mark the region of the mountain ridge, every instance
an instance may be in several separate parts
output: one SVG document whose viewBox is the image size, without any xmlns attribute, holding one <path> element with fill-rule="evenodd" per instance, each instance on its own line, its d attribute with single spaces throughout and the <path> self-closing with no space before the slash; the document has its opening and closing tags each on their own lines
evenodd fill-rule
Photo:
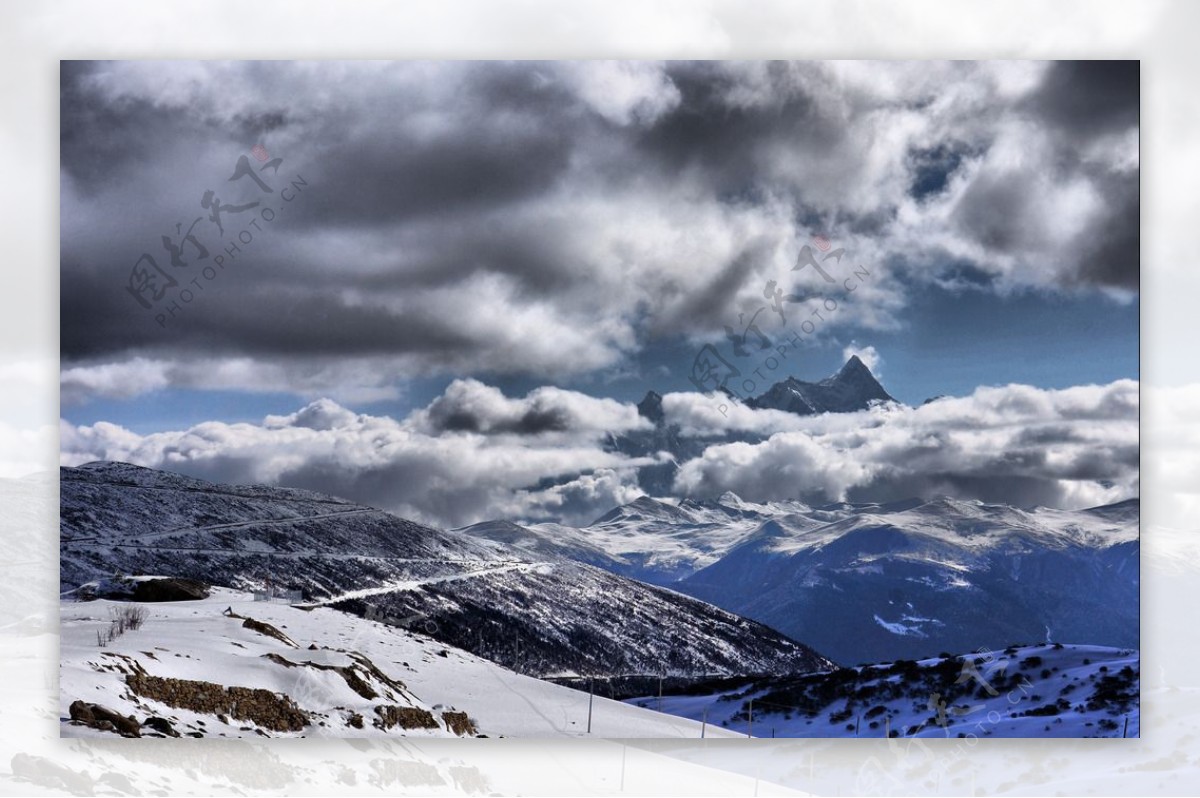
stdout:
<svg viewBox="0 0 1200 798">
<path fill-rule="evenodd" d="M 345 610 L 354 614 L 418 620 L 433 627 L 436 639 L 532 675 L 666 669 L 672 673 L 739 672 L 800 672 L 834 667 L 826 657 L 762 624 L 738 616 L 695 597 L 640 582 L 574 558 L 527 551 L 498 540 L 425 526 L 374 508 L 333 500 L 320 494 L 259 486 L 224 486 L 164 471 L 101 463 L 81 469 L 62 468 L 60 478 L 60 591 L 68 595 L 81 585 L 114 574 L 150 573 L 186 577 L 241 591 L 263 591 L 267 586 L 302 591 L 307 604 Z M 499 539 L 523 536 L 522 528 L 504 522 L 491 528 Z"/>
</svg>

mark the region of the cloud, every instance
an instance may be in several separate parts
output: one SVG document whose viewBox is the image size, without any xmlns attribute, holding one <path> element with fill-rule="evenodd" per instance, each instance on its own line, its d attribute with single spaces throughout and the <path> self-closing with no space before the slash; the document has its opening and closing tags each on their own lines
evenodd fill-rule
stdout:
<svg viewBox="0 0 1200 798">
<path fill-rule="evenodd" d="M 881 373 L 878 369 L 882 362 L 882 358 L 874 346 L 870 345 L 863 347 L 858 346 L 856 342 L 851 342 L 848 346 L 844 347 L 842 356 L 844 360 L 848 360 L 852 357 L 858 357 L 877 379 L 881 377 Z"/>
<path fill-rule="evenodd" d="M 520 491 L 514 494 L 507 503 L 494 507 L 493 517 L 535 522 L 548 520 L 580 525 L 589 523 L 615 507 L 629 503 L 647 494 L 638 486 L 634 470 L 627 467 L 617 468 L 598 468 L 595 472 L 584 474 L 565 482 L 536 490 Z"/>
<path fill-rule="evenodd" d="M 183 360 L 135 357 L 128 360 L 68 367 L 61 371 L 60 392 L 63 406 L 81 405 L 95 398 L 127 399 L 165 388 L 231 390 L 255 393 L 285 392 L 312 399 L 327 394 L 346 402 L 367 402 L 397 398 L 402 393 L 397 383 L 404 370 L 395 358 L 373 357 L 345 361 L 330 357 L 275 361 L 242 356 L 199 358 Z"/>
<path fill-rule="evenodd" d="M 221 482 L 278 484 L 330 493 L 448 527 L 499 517 L 586 524 L 608 509 L 643 494 L 637 482 L 639 469 L 664 463 L 659 457 L 627 457 L 609 446 L 609 432 L 644 428 L 634 406 L 558 389 L 542 388 L 515 399 L 473 379 L 454 382 L 441 397 L 403 419 L 355 413 L 330 400 L 318 400 L 289 415 L 269 416 L 260 424 L 208 422 L 183 430 L 142 435 L 106 422 L 82 426 L 61 422 L 61 463 L 66 466 L 106 458 L 173 470 Z M 917 408 L 894 406 L 856 413 L 804 416 L 732 405 L 722 414 L 716 395 L 670 393 L 662 399 L 667 421 L 698 442 L 699 455 L 680 464 L 673 495 L 713 498 L 729 489 L 752 500 L 799 498 L 816 503 L 840 500 L 882 501 L 917 496 L 948 495 L 1025 505 L 1090 506 L 1138 495 L 1138 383 L 1125 381 L 1052 391 L 1017 385 L 979 389 L 965 398 L 943 398 Z M 730 433 L 756 442 L 728 442 Z"/>
<path fill-rule="evenodd" d="M 779 419 L 764 416 L 757 431 L 770 437 L 758 444 L 730 443 L 709 446 L 702 455 L 682 465 L 674 484 L 681 495 L 713 496 L 729 489 L 753 501 L 798 498 L 818 503 L 846 500 L 885 501 L 916 496 L 950 495 L 1026 506 L 1036 504 L 1076 508 L 1096 505 L 1139 495 L 1138 383 L 1124 379 L 1105 386 L 1083 386 L 1053 391 L 1018 385 L 981 388 L 968 397 L 941 399 L 916 408 L 893 406 L 855 413 L 797 417 L 789 430 L 779 431 Z M 728 426 L 745 430 L 757 414 L 742 412 Z"/>
<path fill-rule="evenodd" d="M 413 415 L 416 425 L 431 432 L 511 433 L 521 435 L 589 432 L 597 436 L 649 427 L 650 423 L 640 417 L 635 407 L 615 401 L 548 386 L 535 389 L 522 399 L 508 399 L 497 389 L 472 379 L 453 381 L 443 393 L 426 408 Z"/>
<path fill-rule="evenodd" d="M 718 340 L 725 324 L 760 307 L 767 279 L 795 281 L 780 287 L 804 293 L 815 287 L 789 271 L 801 246 L 817 231 L 828 235 L 873 273 L 820 334 L 850 325 L 885 330 L 900 324 L 912 293 L 928 282 L 950 284 L 969 267 L 975 290 L 1107 291 L 1126 298 L 1138 290 L 1137 67 L 1107 64 L 715 62 L 69 62 L 62 77 L 62 351 L 69 402 L 169 388 L 289 390 L 306 397 L 386 397 L 413 376 L 495 374 L 554 379 L 623 367 L 656 341 L 678 337 Z M 126 291 L 130 268 L 146 252 L 195 296 L 161 327 Z M 276 220 L 247 227 L 258 210 L 227 213 L 223 240 L 199 203 L 208 189 L 228 203 L 258 202 L 277 211 Z M 232 177 L 235 160 L 259 143 L 283 162 L 262 174 L 272 192 Z M 172 266 L 160 240 L 180 235 L 197 217 L 209 257 L 187 247 L 184 266 Z M 254 235 L 211 281 L 201 276 L 244 228 Z M 301 176 L 306 186 L 292 203 L 282 203 L 281 188 Z"/>
<path fill-rule="evenodd" d="M 665 64 L 637 61 L 583 61 L 566 64 L 568 81 L 574 83 L 579 96 L 597 113 L 614 124 L 623 126 L 635 123 L 650 126 L 662 116 L 677 107 L 680 101 L 680 93 L 665 70 Z"/>
<path fill-rule="evenodd" d="M 645 425 L 634 407 L 551 388 L 538 389 L 521 399 L 507 399 L 498 390 L 473 381 L 458 381 L 430 405 L 401 420 L 355 413 L 331 400 L 319 399 L 291 414 L 267 416 L 261 424 L 206 422 L 184 430 L 141 435 L 107 421 L 84 426 L 60 422 L 61 464 L 75 465 L 94 460 L 116 460 L 177 471 L 220 482 L 280 484 L 335 494 L 444 526 L 456 526 L 502 515 L 535 520 L 560 519 L 584 524 L 616 503 L 638 496 L 636 470 L 654 460 L 628 457 L 605 450 L 600 441 L 608 427 L 630 429 Z"/>
<path fill-rule="evenodd" d="M 169 364 L 138 357 L 122 362 L 114 362 L 66 368 L 62 370 L 60 378 L 60 391 L 63 404 L 68 405 L 77 404 L 94 397 L 117 398 L 129 398 L 166 387 L 171 383 L 167 376 Z"/>
</svg>

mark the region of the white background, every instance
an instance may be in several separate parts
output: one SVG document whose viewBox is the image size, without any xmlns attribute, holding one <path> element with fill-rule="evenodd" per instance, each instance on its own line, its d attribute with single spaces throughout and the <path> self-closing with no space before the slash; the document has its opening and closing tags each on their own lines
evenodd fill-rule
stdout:
<svg viewBox="0 0 1200 798">
<path fill-rule="evenodd" d="M 1200 379 L 1197 247 L 1200 92 L 1195 91 L 1200 4 L 1184 2 L 852 2 L 445 2 L 31 2 L 0 5 L 0 230 L 0 478 L 47 471 L 45 479 L 6 484 L 0 494 L 0 681 L 0 794 L 58 794 L 67 792 L 233 794 L 371 794 L 375 793 L 670 794 L 1196 794 L 1200 789 L 1200 638 L 1196 621 L 1200 564 L 1200 453 Z M 1143 644 L 1143 740 L 928 742 L 921 746 L 874 741 L 559 741 L 329 742 L 105 741 L 58 740 L 57 646 L 58 190 L 58 60 L 77 58 L 511 58 L 530 58 L 1064 58 L 1133 58 L 1142 60 Z"/>
</svg>

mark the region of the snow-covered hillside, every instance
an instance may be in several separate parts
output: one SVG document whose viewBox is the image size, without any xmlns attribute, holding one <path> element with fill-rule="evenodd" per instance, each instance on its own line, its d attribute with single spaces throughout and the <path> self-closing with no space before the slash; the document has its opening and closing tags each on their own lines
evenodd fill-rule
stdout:
<svg viewBox="0 0 1200 798">
<path fill-rule="evenodd" d="M 733 680 L 694 685 L 675 694 L 628 699 L 628 703 L 702 721 L 708 728 L 762 737 L 1139 737 L 1139 659 L 1136 651 L 1093 646 L 1043 644 L 970 654 L 864 666 L 804 677 Z"/>
<path fill-rule="evenodd" d="M 488 540 L 418 525 L 385 512 L 310 493 L 262 487 L 230 487 L 121 464 L 99 463 L 61 471 L 61 580 L 66 594 L 84 583 L 113 574 L 161 573 L 239 589 L 298 589 L 306 602 L 367 615 L 419 621 L 445 642 L 531 674 L 653 672 L 684 673 L 787 673 L 829 669 L 830 661 L 773 630 L 677 592 L 647 585 L 565 557 L 548 558 L 503 540 Z"/>
<path fill-rule="evenodd" d="M 879 506 L 848 505 L 770 519 L 715 563 L 685 579 L 678 589 L 803 638 L 844 664 L 927 656 L 943 651 L 958 652 L 1042 640 L 1136 648 L 1139 644 L 1139 544 L 1136 500 L 1105 508 L 1073 512 L 1041 508 L 1026 510 L 972 501 L 938 500 Z"/>
<path fill-rule="evenodd" d="M 744 506 L 732 493 L 717 502 L 696 502 L 688 500 L 672 503 L 644 497 L 614 509 L 585 528 L 577 528 L 551 523 L 540 523 L 521 526 L 508 521 L 486 522 L 466 527 L 460 531 L 473 537 L 500 542 L 543 558 L 565 558 L 589 563 L 613 572 L 655 584 L 669 585 L 716 561 L 735 544 L 742 540 L 762 523 L 761 512 L 786 511 L 784 506 Z"/>
<path fill-rule="evenodd" d="M 62 606 L 60 715 L 63 736 L 111 736 L 118 731 L 71 721 L 73 703 L 92 704 L 132 719 L 140 736 L 255 737 L 454 736 L 577 737 L 587 736 L 589 694 L 518 674 L 424 635 L 322 607 L 309 610 L 254 599 L 249 593 L 217 588 L 208 599 L 145 605 L 149 616 L 139 628 L 128 630 L 101 648 L 96 633 L 109 629 L 111 609 L 130 606 L 122 601 L 64 602 Z M 592 737 L 700 737 L 699 723 L 597 697 L 592 701 Z"/>
</svg>

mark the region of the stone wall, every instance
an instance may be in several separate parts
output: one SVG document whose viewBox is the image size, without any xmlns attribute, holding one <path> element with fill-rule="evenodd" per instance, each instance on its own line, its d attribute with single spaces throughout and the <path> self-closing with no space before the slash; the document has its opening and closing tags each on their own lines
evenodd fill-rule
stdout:
<svg viewBox="0 0 1200 798">
<path fill-rule="evenodd" d="M 248 721 L 271 731 L 302 731 L 309 722 L 309 718 L 289 697 L 264 689 L 233 686 L 228 687 L 215 683 L 135 674 L 126 677 L 126 684 L 137 695 L 159 701 L 170 706 L 204 714 L 218 715 L 224 714 L 239 720 Z"/>
</svg>

